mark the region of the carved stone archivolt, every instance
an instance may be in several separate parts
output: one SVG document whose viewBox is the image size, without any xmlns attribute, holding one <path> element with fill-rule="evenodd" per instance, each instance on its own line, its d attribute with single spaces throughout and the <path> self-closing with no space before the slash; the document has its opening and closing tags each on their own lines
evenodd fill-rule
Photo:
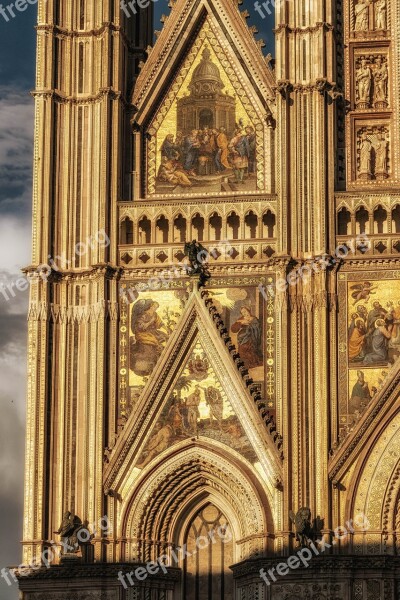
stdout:
<svg viewBox="0 0 400 600">
<path fill-rule="evenodd" d="M 244 481 L 241 473 L 231 462 L 204 448 L 187 449 L 181 454 L 162 463 L 146 480 L 146 485 L 142 483 L 137 493 L 123 508 L 124 513 L 121 537 L 127 540 L 124 560 L 138 559 L 143 560 L 157 559 L 160 544 L 166 550 L 172 544 L 178 544 L 180 532 L 175 530 L 178 514 L 187 510 L 194 498 L 204 489 L 208 489 L 214 502 L 231 518 L 231 525 L 236 542 L 243 541 L 237 545 L 238 556 L 234 559 L 239 560 L 252 554 L 262 552 L 265 543 L 267 507 L 262 503 L 250 481 Z M 158 543 L 146 542 L 142 540 L 158 540 Z"/>
<path fill-rule="evenodd" d="M 355 477 L 357 477 L 358 483 L 354 492 L 354 497 L 351 503 L 354 514 L 365 514 L 369 522 L 369 528 L 367 535 L 361 534 L 354 534 L 355 549 L 365 547 L 368 554 L 375 551 L 378 553 L 383 551 L 384 543 L 384 521 L 395 522 L 395 514 L 388 517 L 384 515 L 385 498 L 386 492 L 399 462 L 400 450 L 400 438 L 399 434 L 400 422 L 400 415 L 397 415 L 389 424 L 379 438 L 362 465 L 356 471 Z"/>
</svg>

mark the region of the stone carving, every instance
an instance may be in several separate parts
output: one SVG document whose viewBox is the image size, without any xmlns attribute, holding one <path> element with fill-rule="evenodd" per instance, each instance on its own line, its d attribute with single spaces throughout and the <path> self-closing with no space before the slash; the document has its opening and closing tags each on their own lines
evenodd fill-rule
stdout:
<svg viewBox="0 0 400 600">
<path fill-rule="evenodd" d="M 362 57 L 360 65 L 356 72 L 356 102 L 357 108 L 364 109 L 369 108 L 371 99 L 372 74 L 370 66 L 369 66 L 366 58 Z"/>
<path fill-rule="evenodd" d="M 185 244 L 184 249 L 185 256 L 189 257 L 190 267 L 187 271 L 190 276 L 198 277 L 199 281 L 198 288 L 203 287 L 210 278 L 211 276 L 207 265 L 207 261 L 209 254 L 207 250 L 200 243 L 193 239 L 193 242 Z"/>
<path fill-rule="evenodd" d="M 378 580 L 367 580 L 366 584 L 367 590 L 367 596 L 368 600 L 380 600 L 381 596 L 381 588 L 380 581 Z"/>
<path fill-rule="evenodd" d="M 366 133 L 364 133 L 361 138 L 359 149 L 359 158 L 358 179 L 364 180 L 368 180 L 372 179 L 372 145 Z"/>
<path fill-rule="evenodd" d="M 117 600 L 118 596 L 118 591 L 114 591 L 96 590 L 89 592 L 81 590 L 76 591 L 62 592 L 50 592 L 30 593 L 26 595 L 26 600 Z"/>
<path fill-rule="evenodd" d="M 390 174 L 390 141 L 388 128 L 384 126 L 363 128 L 358 131 L 358 140 L 357 145 L 358 147 L 357 180 L 370 180 L 372 179 L 381 180 L 389 178 Z"/>
<path fill-rule="evenodd" d="M 313 526 L 311 522 L 311 510 L 307 507 L 301 507 L 296 515 L 293 511 L 290 511 L 289 515 L 292 522 L 295 526 L 296 532 L 296 539 L 300 547 L 309 547 L 310 544 L 315 537 L 315 532 Z"/>
<path fill-rule="evenodd" d="M 388 176 L 388 141 L 383 133 L 381 134 L 375 147 L 375 175 L 377 179 L 386 179 Z"/>
<path fill-rule="evenodd" d="M 271 596 L 272 600 L 296 600 L 300 599 L 305 600 L 341 600 L 348 597 L 341 583 L 302 583 L 290 584 L 286 583 L 284 584 L 278 584 L 273 587 Z"/>
<path fill-rule="evenodd" d="M 387 5 L 386 0 L 378 0 L 375 4 L 375 26 L 376 30 L 386 30 L 387 26 Z"/>
<path fill-rule="evenodd" d="M 374 92 L 373 99 L 374 107 L 378 109 L 385 109 L 388 105 L 388 73 L 387 62 L 383 60 L 382 56 L 377 56 L 375 63 L 375 68 L 373 73 L 374 87 Z"/>
<path fill-rule="evenodd" d="M 356 32 L 361 32 L 368 31 L 370 27 L 369 26 L 369 10 L 370 0 L 359 0 L 357 4 L 356 4 L 354 8 L 355 16 L 355 26 L 354 28 Z"/>
<path fill-rule="evenodd" d="M 84 539 L 87 539 L 87 531 L 80 518 L 76 515 L 73 516 L 71 512 L 67 511 L 64 515 L 63 520 L 59 528 L 55 533 L 61 536 L 62 552 L 64 555 L 71 554 L 76 554 L 79 552 L 79 548 L 82 543 L 79 534 L 81 531 L 85 530 L 85 534 Z"/>
</svg>

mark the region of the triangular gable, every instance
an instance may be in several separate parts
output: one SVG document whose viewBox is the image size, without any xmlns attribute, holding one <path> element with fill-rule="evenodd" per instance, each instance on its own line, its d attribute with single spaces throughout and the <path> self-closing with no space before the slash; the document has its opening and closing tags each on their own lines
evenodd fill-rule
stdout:
<svg viewBox="0 0 400 600">
<path fill-rule="evenodd" d="M 141 129 L 146 148 L 146 159 L 144 169 L 145 197 L 175 197 L 181 194 L 195 196 L 206 194 L 243 194 L 272 191 L 271 128 L 274 98 L 268 75 L 269 70 L 261 53 L 237 9 L 229 5 L 229 17 L 227 21 L 205 2 L 199 2 L 193 10 L 198 16 L 198 23 L 191 20 L 172 46 L 164 64 L 151 65 L 151 57 L 158 49 L 163 55 L 160 39 L 156 44 L 136 84 L 133 102 L 136 108 L 135 123 Z M 233 13 L 238 20 L 237 26 L 244 29 L 231 44 L 226 28 L 231 25 Z M 243 60 L 247 44 L 240 37 L 245 37 L 255 55 L 249 63 Z M 254 64 L 261 62 L 258 67 L 263 75 L 256 80 L 257 71 L 253 73 Z M 175 18 L 171 15 L 166 23 Z"/>
<path fill-rule="evenodd" d="M 257 95 L 260 108 L 268 101 L 268 108 L 274 114 L 274 91 L 275 79 L 261 51 L 260 43 L 256 41 L 252 32 L 247 25 L 245 17 L 240 12 L 235 2 L 228 0 L 177 0 L 173 7 L 153 48 L 148 48 L 149 56 L 141 71 L 136 83 L 132 101 L 138 112 L 135 118 L 140 125 L 143 121 L 143 116 L 147 109 L 159 101 L 161 90 L 167 88 L 172 72 L 176 71 L 183 56 L 187 55 L 192 40 L 196 38 L 200 26 L 207 20 L 214 43 L 223 46 L 225 60 L 233 67 L 237 74 L 237 64 L 241 65 L 242 74 L 249 80 L 249 89 L 255 97 Z"/>
<path fill-rule="evenodd" d="M 212 359 L 203 340 L 199 336 L 193 344 L 190 356 L 182 370 L 171 394 L 169 394 L 151 434 L 144 444 L 135 466 L 142 469 L 165 450 L 185 439 L 196 437 L 205 437 L 223 444 L 237 451 L 250 462 L 254 464 L 258 461 L 257 456 L 229 400 L 224 387 L 213 367 Z"/>
<path fill-rule="evenodd" d="M 164 359 L 160 361 L 147 383 L 137 410 L 131 415 L 112 452 L 105 470 L 104 483 L 105 489 L 119 493 L 134 467 L 139 471 L 153 459 L 149 454 L 152 448 L 163 445 L 163 436 L 169 446 L 172 439 L 169 428 L 183 439 L 190 433 L 190 440 L 203 433 L 205 438 L 224 444 L 229 453 L 227 433 L 236 439 L 237 451 L 249 461 L 256 462 L 266 481 L 273 486 L 280 477 L 281 465 L 281 456 L 272 436 L 268 433 L 252 396 L 234 362 L 198 292 L 194 292 L 186 306 L 177 329 L 171 336 L 165 350 Z M 207 376 L 205 380 L 213 390 L 208 393 L 209 404 L 214 403 L 212 416 L 207 408 L 206 395 L 202 392 L 198 409 L 201 415 L 197 420 L 197 432 L 191 410 L 190 421 L 186 410 L 171 408 L 180 386 L 184 384 L 183 377 L 188 378 L 183 404 L 188 406 L 188 398 L 195 391 L 196 377 L 201 378 L 206 365 L 193 364 L 197 354 L 201 361 L 207 361 Z M 222 402 L 222 422 L 219 428 L 217 415 L 221 415 L 221 398 Z M 155 439 L 161 428 L 167 426 L 166 430 Z M 196 401 L 191 397 L 189 404 L 195 407 Z"/>
</svg>

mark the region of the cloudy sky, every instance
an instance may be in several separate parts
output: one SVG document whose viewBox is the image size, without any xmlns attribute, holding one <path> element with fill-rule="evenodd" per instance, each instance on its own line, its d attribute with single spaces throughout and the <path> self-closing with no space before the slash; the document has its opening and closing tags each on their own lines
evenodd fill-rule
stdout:
<svg viewBox="0 0 400 600">
<path fill-rule="evenodd" d="M 29 5 L 27 10 L 8 22 L 0 15 L 0 285 L 8 286 L 20 277 L 20 268 L 30 264 L 31 217 L 30 213 L 33 122 L 33 102 L 29 92 L 34 88 L 35 60 L 35 37 L 36 5 Z M 26 327 L 27 293 L 16 292 L 15 298 L 8 292 L 8 301 L 0 292 L 0 482 L 0 567 L 19 564 L 21 551 L 19 542 L 22 536 L 22 502 L 26 369 Z M 250 14 L 249 24 L 256 24 L 262 37 L 268 44 L 266 50 L 272 51 L 271 19 L 263 19 L 254 9 L 254 3 L 250 0 L 245 0 L 241 9 L 247 8 Z M 0 579 L 0 600 L 17 600 L 18 594 L 15 586 L 10 588 Z M 158 20 L 162 13 L 168 13 L 167 0 L 160 0 L 156 5 L 157 12 L 155 28 L 159 28 Z"/>
</svg>

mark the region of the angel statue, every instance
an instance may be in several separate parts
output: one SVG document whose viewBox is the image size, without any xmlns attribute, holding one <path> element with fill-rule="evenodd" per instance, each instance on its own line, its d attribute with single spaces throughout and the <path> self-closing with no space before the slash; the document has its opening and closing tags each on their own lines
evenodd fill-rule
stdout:
<svg viewBox="0 0 400 600">
<path fill-rule="evenodd" d="M 296 540 L 298 541 L 299 547 L 308 547 L 312 541 L 314 537 L 314 532 L 313 527 L 311 521 L 311 510 L 306 507 L 301 507 L 296 515 L 293 511 L 290 511 L 289 515 L 292 522 L 295 526 L 296 532 Z"/>
<path fill-rule="evenodd" d="M 184 250 L 185 256 L 187 256 L 191 265 L 186 269 L 189 276 L 199 277 L 198 289 L 199 289 L 205 285 L 205 284 L 211 277 L 207 264 L 207 261 L 209 254 L 205 247 L 201 245 L 198 241 L 194 240 L 190 243 L 185 243 Z"/>
<path fill-rule="evenodd" d="M 72 516 L 71 512 L 67 511 L 64 515 L 60 528 L 54 533 L 59 534 L 61 538 L 62 550 L 62 554 L 75 554 L 79 551 L 80 541 L 78 533 L 85 528 L 80 518 L 76 515 Z"/>
</svg>

